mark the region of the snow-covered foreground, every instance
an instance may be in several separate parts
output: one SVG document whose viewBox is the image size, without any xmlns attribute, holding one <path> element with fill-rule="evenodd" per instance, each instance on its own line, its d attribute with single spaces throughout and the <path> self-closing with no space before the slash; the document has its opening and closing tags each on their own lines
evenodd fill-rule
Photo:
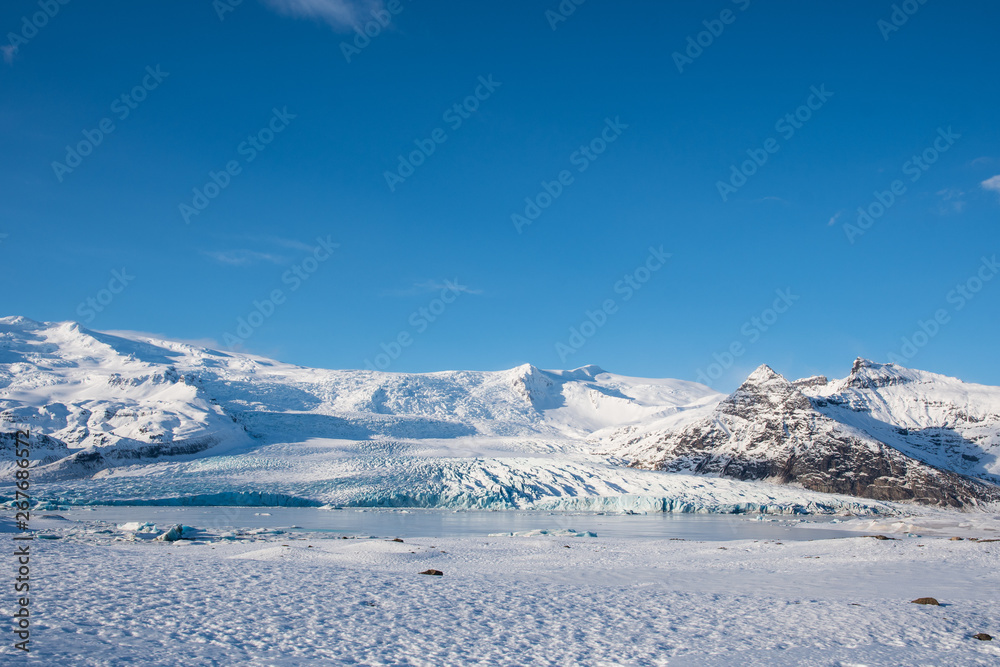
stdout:
<svg viewBox="0 0 1000 667">
<path fill-rule="evenodd" d="M 810 541 L 699 541 L 550 535 L 519 537 L 409 538 L 400 543 L 388 536 L 345 539 L 314 533 L 196 534 L 193 541 L 157 542 L 137 524 L 101 533 L 102 527 L 39 517 L 36 528 L 62 539 L 36 541 L 33 575 L 33 651 L 27 664 L 54 665 L 499 665 L 994 665 L 1000 663 L 1000 642 L 973 639 L 978 632 L 999 636 L 1000 543 L 930 537 L 879 540 L 868 537 Z M 942 606 L 911 605 L 910 599 L 935 596 Z M 427 569 L 441 570 L 443 576 L 420 575 Z"/>
</svg>

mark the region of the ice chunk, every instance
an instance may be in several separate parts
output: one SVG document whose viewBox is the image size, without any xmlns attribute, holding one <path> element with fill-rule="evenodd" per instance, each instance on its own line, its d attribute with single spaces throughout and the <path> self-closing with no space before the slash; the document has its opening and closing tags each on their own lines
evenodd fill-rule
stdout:
<svg viewBox="0 0 1000 667">
<path fill-rule="evenodd" d="M 156 538 L 157 541 L 164 541 L 171 542 L 183 539 L 190 539 L 199 531 L 192 527 L 180 524 L 177 524 Z"/>
<path fill-rule="evenodd" d="M 568 537 L 597 537 L 597 533 L 590 531 L 577 531 L 573 529 L 562 529 L 556 530 L 536 529 L 532 530 L 500 533 L 493 533 L 488 536 L 493 537 L 530 537 L 545 536 Z"/>
<path fill-rule="evenodd" d="M 117 525 L 118 530 L 127 532 L 146 533 L 156 532 L 156 525 L 151 522 L 129 522 Z"/>
</svg>

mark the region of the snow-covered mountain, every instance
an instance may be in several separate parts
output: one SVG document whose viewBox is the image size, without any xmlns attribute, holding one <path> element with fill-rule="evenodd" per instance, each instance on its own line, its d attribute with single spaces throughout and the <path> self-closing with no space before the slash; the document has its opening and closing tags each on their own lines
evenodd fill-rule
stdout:
<svg viewBox="0 0 1000 667">
<path fill-rule="evenodd" d="M 673 424 L 666 421 L 623 429 L 607 436 L 604 450 L 622 456 L 634 467 L 796 484 L 808 489 L 877 499 L 959 507 L 1000 500 L 1000 394 L 1000 388 L 969 384 L 941 375 L 857 359 L 848 378 L 829 382 L 824 376 L 790 382 L 765 365 L 759 368 L 734 392 L 696 420 Z"/>
<path fill-rule="evenodd" d="M 543 371 L 528 364 L 502 372 L 448 372 L 416 374 L 323 370 L 289 365 L 250 355 L 227 353 L 128 334 L 110 335 L 87 330 L 74 323 L 40 324 L 21 318 L 0 318 L 0 405 L 3 421 L 28 424 L 74 449 L 100 453 L 112 467 L 116 458 L 161 458 L 268 442 L 284 442 L 288 437 L 452 439 L 471 436 L 536 440 L 543 451 L 552 451 L 552 443 L 568 439 L 583 439 L 596 429 L 653 419 L 718 399 L 716 393 L 696 383 L 673 380 L 643 380 L 612 375 L 592 365 L 570 371 Z"/>
<path fill-rule="evenodd" d="M 38 467 L 32 478 L 53 497 L 74 502 L 260 503 L 708 511 L 827 509 L 891 511 L 883 500 L 919 500 L 960 506 L 972 498 L 989 499 L 992 486 L 965 478 L 997 481 L 998 390 L 897 367 L 862 364 L 844 381 L 813 379 L 793 385 L 762 369 L 730 398 L 691 381 L 622 377 L 590 365 L 570 371 L 542 370 L 529 365 L 498 372 L 457 371 L 423 374 L 313 369 L 131 333 L 98 333 L 72 323 L 40 323 L 12 316 L 0 320 L 0 452 L 11 452 L 14 428 L 31 428 Z M 754 456 L 768 461 L 809 447 L 812 431 L 881 451 L 904 469 L 893 485 L 915 490 L 909 494 L 869 494 L 863 484 L 837 483 L 840 476 L 856 475 L 849 450 L 824 486 L 803 474 L 775 475 L 766 465 L 694 463 L 688 442 L 673 455 L 662 444 L 722 422 L 732 434 L 736 417 L 754 438 Z M 732 437 L 715 436 L 711 447 L 738 449 Z M 666 474 L 663 470 L 710 473 L 706 475 Z M 10 467 L 13 456 L 4 454 L 0 468 Z M 754 407 L 763 398 L 768 410 Z"/>
</svg>

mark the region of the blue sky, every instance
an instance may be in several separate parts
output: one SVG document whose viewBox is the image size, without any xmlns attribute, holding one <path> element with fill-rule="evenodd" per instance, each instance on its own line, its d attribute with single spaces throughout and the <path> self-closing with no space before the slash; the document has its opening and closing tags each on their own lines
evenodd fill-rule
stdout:
<svg viewBox="0 0 1000 667">
<path fill-rule="evenodd" d="M 11 0 L 0 8 L 1 151 L 0 248 L 4 262 L 3 313 L 50 321 L 76 320 L 95 330 L 139 330 L 179 339 L 208 340 L 302 365 L 404 371 L 508 368 L 526 362 L 552 369 L 592 363 L 625 375 L 695 379 L 729 390 L 761 362 L 792 378 L 819 373 L 843 377 L 855 356 L 889 359 L 983 383 L 1000 384 L 996 339 L 1000 286 L 991 258 L 1000 251 L 1000 136 L 996 33 L 1000 5 L 980 2 L 832 2 L 518 2 L 491 3 L 319 0 L 105 3 Z"/>
</svg>

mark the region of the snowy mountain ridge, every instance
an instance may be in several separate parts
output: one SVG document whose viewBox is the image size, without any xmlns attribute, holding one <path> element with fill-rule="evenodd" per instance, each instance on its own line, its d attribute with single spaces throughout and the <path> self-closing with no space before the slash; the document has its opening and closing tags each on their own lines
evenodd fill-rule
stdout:
<svg viewBox="0 0 1000 667">
<path fill-rule="evenodd" d="M 8 449 L 14 427 L 29 427 L 36 439 L 37 477 L 61 498 L 89 503 L 99 496 L 117 502 L 222 502 L 227 498 L 269 497 L 295 502 L 376 505 L 733 511 L 746 510 L 788 511 L 805 506 L 891 512 L 885 501 L 911 500 L 956 506 L 991 500 L 987 489 L 999 479 L 1000 389 L 966 384 L 944 376 L 859 361 L 845 380 L 809 379 L 792 383 L 762 366 L 730 397 L 691 381 L 621 377 L 591 365 L 568 371 L 543 370 L 527 364 L 503 372 L 455 371 L 421 374 L 314 369 L 130 333 L 102 334 L 73 323 L 40 323 L 20 317 L 0 319 L 0 449 Z M 768 466 L 727 464 L 663 455 L 665 440 L 690 440 L 690 429 L 718 431 L 711 445 L 732 449 L 739 433 L 758 433 L 754 447 L 739 446 L 733 451 L 753 451 L 758 462 L 810 448 L 811 430 L 761 439 L 770 420 L 800 422 L 874 451 L 881 447 L 911 472 L 899 479 L 922 490 L 909 495 L 866 493 L 862 486 L 818 482 L 806 475 L 773 474 Z"/>
<path fill-rule="evenodd" d="M 830 381 L 820 377 L 790 382 L 765 365 L 757 368 L 735 392 L 696 421 L 678 425 L 652 424 L 638 433 L 631 428 L 610 434 L 602 449 L 628 459 L 633 467 L 799 484 L 805 488 L 883 500 L 906 501 L 957 507 L 1000 501 L 1000 394 L 1000 388 L 969 384 L 941 375 L 857 359 L 848 378 Z"/>
<path fill-rule="evenodd" d="M 586 437 L 592 430 L 639 420 L 717 395 L 697 383 L 674 380 L 641 380 L 612 375 L 592 365 L 571 371 L 544 371 L 527 364 L 500 372 L 456 371 L 416 374 L 310 369 L 250 355 L 216 351 L 174 342 L 93 332 L 72 323 L 42 325 L 23 318 L 0 318 L 0 357 L 4 420 L 31 424 L 75 447 L 105 445 L 125 437 L 148 441 L 176 440 L 194 432 L 229 432 L 234 427 L 216 421 L 245 413 L 334 415 L 387 425 L 432 426 L 441 428 L 421 436 L 466 432 L 479 435 L 561 436 Z M 108 403 L 103 413 L 91 409 L 98 403 Z"/>
</svg>

